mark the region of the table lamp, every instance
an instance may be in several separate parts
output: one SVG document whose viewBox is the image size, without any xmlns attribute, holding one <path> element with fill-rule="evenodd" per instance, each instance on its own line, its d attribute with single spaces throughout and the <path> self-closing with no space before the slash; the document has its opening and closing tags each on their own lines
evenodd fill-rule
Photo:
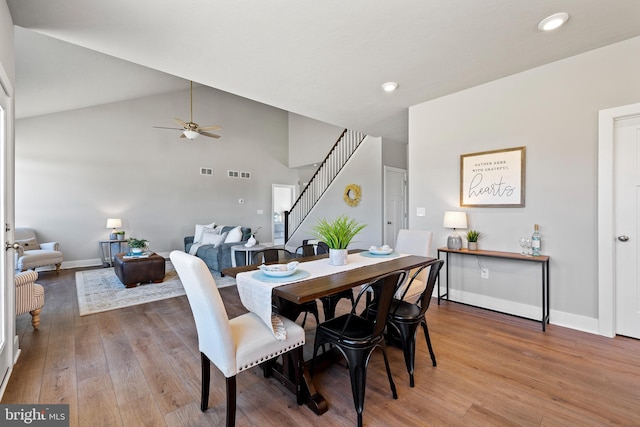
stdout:
<svg viewBox="0 0 640 427">
<path fill-rule="evenodd" d="M 121 219 L 117 218 L 109 218 L 107 221 L 106 228 L 110 228 L 113 230 L 110 234 L 110 240 L 116 240 L 117 238 L 116 233 L 115 235 L 116 229 L 122 227 L 122 224 Z"/>
<path fill-rule="evenodd" d="M 444 216 L 443 227 L 446 228 L 450 228 L 454 231 L 448 236 L 447 245 L 448 249 L 452 249 L 457 250 L 462 248 L 462 239 L 455 230 L 467 228 L 467 218 L 465 212 L 447 211 Z"/>
</svg>

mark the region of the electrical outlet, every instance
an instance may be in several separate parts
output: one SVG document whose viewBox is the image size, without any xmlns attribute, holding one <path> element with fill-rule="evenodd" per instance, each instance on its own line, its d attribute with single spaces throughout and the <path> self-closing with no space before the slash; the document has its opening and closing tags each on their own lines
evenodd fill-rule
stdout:
<svg viewBox="0 0 640 427">
<path fill-rule="evenodd" d="M 489 269 L 487 268 L 481 268 L 481 278 L 484 279 L 488 279 L 489 277 Z"/>
</svg>

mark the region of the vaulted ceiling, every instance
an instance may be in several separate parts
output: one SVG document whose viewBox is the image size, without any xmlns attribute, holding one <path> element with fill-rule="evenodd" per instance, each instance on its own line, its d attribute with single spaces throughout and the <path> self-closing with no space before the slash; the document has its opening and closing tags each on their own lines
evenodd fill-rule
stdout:
<svg viewBox="0 0 640 427">
<path fill-rule="evenodd" d="M 528 0 L 410 0 L 395 2 L 376 0 L 180 0 L 6 0 L 15 24 L 23 29 L 16 30 L 16 114 L 20 118 L 185 88 L 188 80 L 329 123 L 400 141 L 408 140 L 408 107 L 515 73 L 640 35 L 640 0 Z M 541 19 L 560 10 L 571 14 L 567 25 L 550 32 L 540 32 L 536 26 Z M 393 80 L 401 85 L 395 93 L 382 92 L 381 84 Z"/>
</svg>

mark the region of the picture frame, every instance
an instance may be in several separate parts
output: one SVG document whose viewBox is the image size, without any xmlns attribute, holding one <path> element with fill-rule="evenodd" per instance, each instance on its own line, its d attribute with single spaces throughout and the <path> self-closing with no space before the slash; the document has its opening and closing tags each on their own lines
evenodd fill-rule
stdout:
<svg viewBox="0 0 640 427">
<path fill-rule="evenodd" d="M 466 154 L 460 155 L 460 207 L 525 207 L 525 170 L 526 146 L 518 147 Z"/>
</svg>

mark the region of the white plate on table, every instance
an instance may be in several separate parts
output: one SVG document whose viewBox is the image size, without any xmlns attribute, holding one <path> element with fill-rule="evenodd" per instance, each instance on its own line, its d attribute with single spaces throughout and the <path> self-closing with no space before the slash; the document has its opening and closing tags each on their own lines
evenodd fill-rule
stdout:
<svg viewBox="0 0 640 427">
<path fill-rule="evenodd" d="M 386 245 L 379 247 L 375 246 L 371 246 L 369 249 L 369 253 L 376 255 L 388 255 L 392 253 L 393 253 L 393 248 L 391 248 L 387 245 Z"/>
<path fill-rule="evenodd" d="M 297 271 L 298 263 L 297 261 L 293 261 L 286 264 L 275 264 L 267 265 L 263 264 L 258 267 L 265 275 L 272 277 L 285 277 L 293 275 Z"/>
</svg>

